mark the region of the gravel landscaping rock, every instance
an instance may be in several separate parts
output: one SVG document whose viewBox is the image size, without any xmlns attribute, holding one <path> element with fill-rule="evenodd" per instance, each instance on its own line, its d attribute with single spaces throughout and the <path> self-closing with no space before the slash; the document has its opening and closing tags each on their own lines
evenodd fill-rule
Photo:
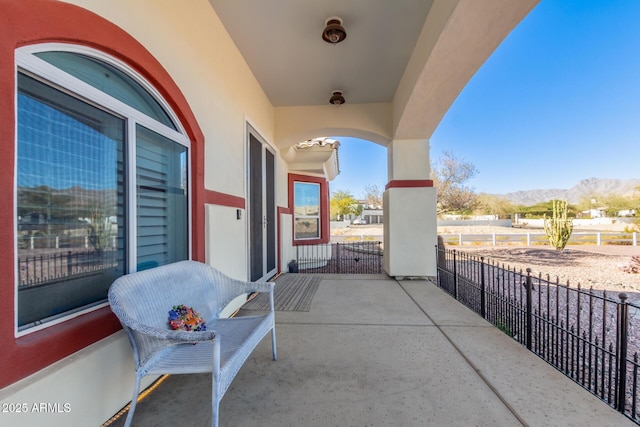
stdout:
<svg viewBox="0 0 640 427">
<path fill-rule="evenodd" d="M 629 293 L 640 292 L 640 274 L 626 273 L 620 269 L 631 263 L 631 255 L 620 255 L 589 252 L 588 248 L 574 249 L 566 249 L 560 252 L 548 246 L 537 246 L 533 247 L 448 247 L 448 249 L 454 249 L 485 257 L 485 261 L 499 263 L 517 270 L 531 268 L 534 275 L 548 275 L 553 281 L 557 276 L 564 285 L 568 280 L 571 287 L 579 284 L 584 288 L 612 291 L 623 291 Z M 640 298 L 632 298 L 636 300 Z"/>
</svg>

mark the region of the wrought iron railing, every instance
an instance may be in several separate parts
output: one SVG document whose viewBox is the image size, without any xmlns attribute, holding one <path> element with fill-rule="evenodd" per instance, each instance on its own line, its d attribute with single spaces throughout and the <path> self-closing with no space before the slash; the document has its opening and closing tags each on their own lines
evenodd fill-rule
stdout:
<svg viewBox="0 0 640 427">
<path fill-rule="evenodd" d="M 48 253 L 34 254 L 19 254 L 18 265 L 18 283 L 19 287 L 23 287 L 40 285 L 67 278 L 73 276 L 99 271 L 108 268 L 112 268 L 118 264 L 117 258 L 118 252 L 114 250 L 99 251 L 91 250 L 79 250 L 69 251 L 61 250 Z"/>
<path fill-rule="evenodd" d="M 298 271 L 302 273 L 311 273 L 366 274 L 379 274 L 383 272 L 382 266 L 383 254 L 382 243 L 378 241 L 356 241 L 352 242 L 330 243 L 319 245 L 302 245 L 296 246 L 296 260 Z"/>
<path fill-rule="evenodd" d="M 524 271 L 487 261 L 482 257 L 438 246 L 437 251 L 438 286 L 586 389 L 638 424 L 638 397 L 640 334 L 640 305 L 629 302 L 627 293 L 620 293 L 616 296 L 604 291 L 574 287 L 550 279 L 549 275 L 531 275 L 531 268 Z"/>
</svg>

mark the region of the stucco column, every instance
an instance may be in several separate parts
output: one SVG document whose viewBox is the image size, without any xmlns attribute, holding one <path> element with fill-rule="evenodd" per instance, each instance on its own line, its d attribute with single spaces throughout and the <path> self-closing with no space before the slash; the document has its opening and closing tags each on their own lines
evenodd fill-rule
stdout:
<svg viewBox="0 0 640 427">
<path fill-rule="evenodd" d="M 429 144 L 428 140 L 394 140 L 388 147 L 388 168 L 389 182 L 384 193 L 384 268 L 389 275 L 396 278 L 436 276 L 436 257 L 435 246 L 437 242 L 436 203 L 436 192 L 430 179 Z"/>
</svg>

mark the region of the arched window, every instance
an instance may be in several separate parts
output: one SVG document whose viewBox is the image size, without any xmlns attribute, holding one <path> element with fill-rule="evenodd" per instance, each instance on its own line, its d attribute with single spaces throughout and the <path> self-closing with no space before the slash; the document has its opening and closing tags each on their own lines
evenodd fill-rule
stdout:
<svg viewBox="0 0 640 427">
<path fill-rule="evenodd" d="M 47 44 L 22 48 L 16 51 L 17 77 L 16 221 L 17 251 L 17 333 L 35 330 L 103 305 L 109 285 L 120 275 L 189 258 L 189 141 L 175 115 L 153 87 L 125 65 L 102 53 L 88 48 L 57 44 Z"/>
</svg>

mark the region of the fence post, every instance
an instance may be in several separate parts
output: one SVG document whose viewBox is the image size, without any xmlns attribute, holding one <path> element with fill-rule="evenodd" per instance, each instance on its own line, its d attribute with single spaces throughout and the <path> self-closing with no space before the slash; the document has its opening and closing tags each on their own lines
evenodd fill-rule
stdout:
<svg viewBox="0 0 640 427">
<path fill-rule="evenodd" d="M 480 282 L 481 288 L 481 302 L 480 300 L 481 306 L 481 313 L 480 313 L 483 318 L 486 318 L 486 312 L 485 303 L 486 305 L 485 296 L 485 288 L 486 290 L 485 284 L 484 257 L 480 257 L 481 263 L 481 284 Z"/>
<path fill-rule="evenodd" d="M 459 236 L 459 246 L 462 247 L 463 243 L 462 233 L 459 233 L 458 238 Z"/>
<path fill-rule="evenodd" d="M 623 292 L 618 295 L 621 302 L 618 306 L 618 355 L 618 377 L 616 393 L 616 407 L 618 411 L 625 414 L 626 392 L 627 366 L 628 328 L 628 302 L 627 304 L 628 295 Z"/>
<path fill-rule="evenodd" d="M 597 246 L 600 246 L 601 244 L 601 234 L 599 231 L 597 234 Z"/>
<path fill-rule="evenodd" d="M 435 245 L 436 255 L 436 282 L 438 287 L 442 286 L 441 285 L 440 280 L 440 268 L 445 266 L 443 264 L 441 267 L 440 260 L 440 254 L 439 245 L 437 244 Z M 438 243 L 441 237 L 439 235 L 438 238 Z"/>
<path fill-rule="evenodd" d="M 633 235 L 633 246 L 638 246 L 637 232 L 634 232 Z"/>
<path fill-rule="evenodd" d="M 531 234 L 529 233 L 526 234 L 527 240 L 527 246 L 531 246 Z"/>
<path fill-rule="evenodd" d="M 533 324 L 532 301 L 532 290 L 531 271 L 531 267 L 526 269 L 527 274 L 526 283 L 526 345 L 528 350 L 532 350 L 532 330 Z"/>
<path fill-rule="evenodd" d="M 457 269 L 456 254 L 456 250 L 453 250 L 453 276 L 454 282 L 453 291 L 453 295 L 456 300 L 458 299 L 458 290 Z"/>
<path fill-rule="evenodd" d="M 495 248 L 496 245 L 496 233 L 492 233 L 492 243 Z"/>
<path fill-rule="evenodd" d="M 72 275 L 72 252 L 70 251 L 68 251 L 67 256 L 67 267 L 68 275 Z"/>
</svg>

